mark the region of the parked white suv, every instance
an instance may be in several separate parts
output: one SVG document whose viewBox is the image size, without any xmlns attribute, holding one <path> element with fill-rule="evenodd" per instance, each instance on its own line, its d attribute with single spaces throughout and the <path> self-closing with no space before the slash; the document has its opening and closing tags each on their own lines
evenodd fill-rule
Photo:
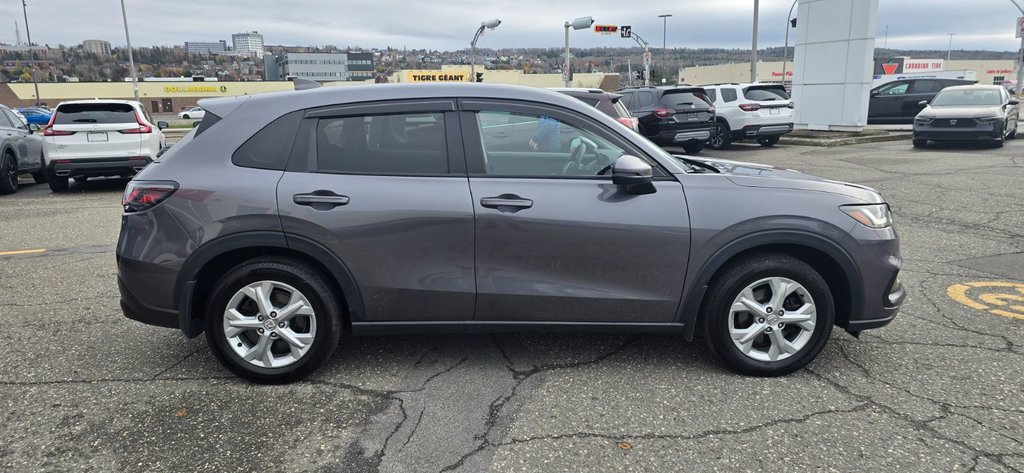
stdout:
<svg viewBox="0 0 1024 473">
<path fill-rule="evenodd" d="M 708 142 L 713 149 L 726 149 L 732 142 L 745 139 L 755 139 L 763 146 L 773 146 L 778 142 L 781 136 L 792 131 L 794 103 L 782 85 L 757 83 L 749 84 L 730 83 L 702 85 L 717 111 L 716 133 Z"/>
<path fill-rule="evenodd" d="M 69 177 L 80 183 L 91 177 L 110 176 L 132 177 L 156 157 L 166 142 L 161 130 L 168 125 L 163 121 L 154 123 L 145 107 L 137 101 L 109 100 L 64 101 L 58 105 L 44 131 L 44 153 L 49 185 L 54 192 L 67 191 Z"/>
</svg>

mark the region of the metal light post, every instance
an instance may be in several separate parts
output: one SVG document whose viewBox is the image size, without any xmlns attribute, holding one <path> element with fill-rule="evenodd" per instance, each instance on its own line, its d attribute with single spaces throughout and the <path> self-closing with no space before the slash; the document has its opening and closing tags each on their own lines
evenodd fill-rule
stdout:
<svg viewBox="0 0 1024 473">
<path fill-rule="evenodd" d="M 645 40 L 638 34 L 634 31 L 629 35 L 637 44 L 643 48 L 645 55 L 649 52 L 649 43 Z M 650 61 L 644 60 L 644 86 L 650 86 Z"/>
<path fill-rule="evenodd" d="M 782 72 L 782 83 L 784 87 L 787 78 L 786 73 L 786 68 L 788 56 L 788 44 L 789 28 L 794 27 L 792 24 L 792 16 L 793 8 L 795 7 L 799 0 L 794 0 L 787 16 L 787 23 L 785 33 L 784 52 Z"/>
<path fill-rule="evenodd" d="M 752 39 L 752 46 L 751 63 L 750 72 L 751 70 L 750 82 L 753 83 L 757 82 L 757 50 L 758 28 L 759 0 L 754 0 L 753 24 Z"/>
<path fill-rule="evenodd" d="M 666 76 L 668 75 L 667 62 L 666 58 L 667 52 L 666 36 L 667 26 L 667 18 L 673 16 L 672 14 L 663 14 L 657 16 L 663 19 L 663 62 L 662 66 Z M 663 76 L 663 81 L 665 78 Z"/>
<path fill-rule="evenodd" d="M 1018 99 L 1022 98 L 1022 84 L 1024 84 L 1024 65 L 1018 59 L 1017 64 L 1017 83 L 1015 89 Z M 1024 8 L 1015 0 L 1009 0 L 1019 9 L 1021 16 L 1024 16 Z M 1021 51 L 1024 51 L 1024 35 L 1022 35 L 1021 42 L 1021 48 L 1017 55 L 1020 56 Z"/>
<path fill-rule="evenodd" d="M 564 85 L 566 87 L 571 87 L 571 78 L 570 74 L 571 64 L 569 44 L 569 31 L 570 27 L 575 30 L 588 29 L 594 22 L 593 18 L 589 16 L 577 18 L 571 22 L 566 21 L 564 25 L 565 31 L 565 63 L 563 71 Z"/>
<path fill-rule="evenodd" d="M 133 57 L 133 54 L 131 45 L 125 6 L 125 1 L 121 0 L 121 6 L 126 37 L 126 40 L 131 73 L 134 98 L 137 102 L 139 99 L 139 89 Z"/>
<path fill-rule="evenodd" d="M 950 61 L 951 57 L 951 49 L 952 45 L 953 37 L 956 33 L 948 33 L 949 39 L 949 43 L 947 51 L 947 57 L 946 62 Z"/>
<path fill-rule="evenodd" d="M 475 50 L 479 38 L 484 35 L 486 29 L 490 29 L 493 30 L 501 24 L 501 20 L 497 19 L 492 19 L 481 23 L 471 43 L 471 55 L 470 59 L 471 63 L 471 68 L 470 81 L 475 81 Z"/>
<path fill-rule="evenodd" d="M 37 78 L 36 63 L 34 55 L 34 51 L 32 48 L 32 43 L 28 21 L 27 16 L 27 8 L 26 1 L 23 0 L 23 11 L 25 22 L 26 33 L 28 42 L 28 46 L 30 54 L 30 62 L 32 71 L 32 75 L 35 93 L 35 104 L 38 108 L 40 104 L 40 97 Z"/>
</svg>

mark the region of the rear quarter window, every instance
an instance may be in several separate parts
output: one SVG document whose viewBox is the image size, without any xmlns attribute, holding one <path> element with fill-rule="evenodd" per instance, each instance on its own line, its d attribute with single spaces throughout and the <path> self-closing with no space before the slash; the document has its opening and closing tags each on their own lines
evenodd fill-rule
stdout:
<svg viewBox="0 0 1024 473">
<path fill-rule="evenodd" d="M 59 125 L 82 124 L 108 124 L 137 123 L 135 110 L 130 104 L 106 103 L 86 103 L 82 104 L 68 104 L 58 107 L 54 120 L 54 124 Z"/>
<path fill-rule="evenodd" d="M 713 89 L 706 89 L 706 93 L 709 100 L 709 101 L 713 103 L 713 102 L 717 101 L 717 90 Z"/>
<path fill-rule="evenodd" d="M 275 120 L 256 133 L 240 146 L 232 156 L 233 164 L 244 167 L 273 170 L 284 170 L 287 165 L 302 116 L 302 111 L 289 113 Z M 202 130 L 197 130 L 195 134 L 199 134 Z"/>
</svg>

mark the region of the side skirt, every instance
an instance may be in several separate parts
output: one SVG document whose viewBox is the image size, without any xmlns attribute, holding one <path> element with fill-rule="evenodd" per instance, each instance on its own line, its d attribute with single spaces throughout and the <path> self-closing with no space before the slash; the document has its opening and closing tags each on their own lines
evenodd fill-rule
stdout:
<svg viewBox="0 0 1024 473">
<path fill-rule="evenodd" d="M 500 321 L 490 322 L 473 321 L 459 322 L 428 322 L 352 322 L 352 334 L 358 336 L 375 335 L 422 334 L 500 333 L 532 332 L 549 333 L 554 332 L 563 333 L 686 333 L 686 326 L 678 323 L 598 323 L 576 322 L 504 322 Z"/>
</svg>

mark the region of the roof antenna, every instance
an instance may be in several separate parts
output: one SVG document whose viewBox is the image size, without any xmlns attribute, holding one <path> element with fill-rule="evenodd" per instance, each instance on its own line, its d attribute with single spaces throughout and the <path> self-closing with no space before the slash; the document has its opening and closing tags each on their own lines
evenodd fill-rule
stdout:
<svg viewBox="0 0 1024 473">
<path fill-rule="evenodd" d="M 311 80 L 298 78 L 293 78 L 294 86 L 294 90 L 298 91 L 303 90 L 312 89 L 321 87 L 321 84 L 319 82 Z"/>
</svg>

